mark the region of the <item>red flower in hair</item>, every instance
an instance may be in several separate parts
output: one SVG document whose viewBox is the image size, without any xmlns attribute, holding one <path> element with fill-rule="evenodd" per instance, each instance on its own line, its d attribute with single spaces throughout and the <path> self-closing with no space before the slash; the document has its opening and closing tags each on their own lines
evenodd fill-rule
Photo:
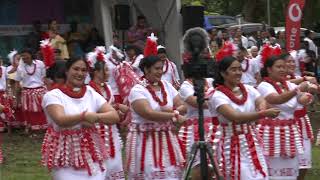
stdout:
<svg viewBox="0 0 320 180">
<path fill-rule="evenodd" d="M 225 42 L 223 46 L 216 54 L 216 61 L 218 62 L 222 60 L 224 58 L 230 56 L 234 55 L 233 54 L 236 50 L 236 46 L 230 42 L 226 41 L 228 42 Z"/>
<path fill-rule="evenodd" d="M 154 37 L 154 33 L 152 33 L 151 36 L 148 37 L 146 43 L 144 50 L 144 57 L 150 56 L 152 55 L 156 56 L 158 52 L 157 49 L 157 39 L 158 39 L 155 35 Z"/>
<path fill-rule="evenodd" d="M 265 44 L 262 49 L 261 54 L 261 63 L 264 65 L 266 63 L 267 59 L 271 57 L 272 56 L 276 56 L 281 55 L 281 48 L 277 46 L 275 47 L 270 46 L 272 45 L 266 44 Z"/>
<path fill-rule="evenodd" d="M 103 52 L 99 51 L 96 58 L 97 61 L 104 61 L 104 56 Z"/>
<path fill-rule="evenodd" d="M 41 41 L 41 45 L 40 43 L 41 48 L 41 52 L 43 56 L 44 60 L 44 63 L 47 68 L 51 67 L 55 62 L 54 59 L 54 50 L 52 46 L 49 41 L 49 39 L 48 39 Z"/>
</svg>

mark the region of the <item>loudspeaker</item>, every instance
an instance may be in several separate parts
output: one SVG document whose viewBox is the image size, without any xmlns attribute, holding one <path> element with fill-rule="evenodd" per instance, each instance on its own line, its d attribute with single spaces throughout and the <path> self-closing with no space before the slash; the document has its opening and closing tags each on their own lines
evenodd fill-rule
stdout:
<svg viewBox="0 0 320 180">
<path fill-rule="evenodd" d="M 190 28 L 199 27 L 203 28 L 204 26 L 204 7 L 202 6 L 184 6 L 183 8 L 182 6 L 181 12 L 183 19 L 183 30 L 184 32 Z"/>
<path fill-rule="evenodd" d="M 129 20 L 130 13 L 130 9 L 129 5 L 118 4 L 120 5 L 114 5 L 115 11 L 115 23 L 116 29 L 122 30 L 126 30 L 130 28 L 130 18 Z"/>
</svg>

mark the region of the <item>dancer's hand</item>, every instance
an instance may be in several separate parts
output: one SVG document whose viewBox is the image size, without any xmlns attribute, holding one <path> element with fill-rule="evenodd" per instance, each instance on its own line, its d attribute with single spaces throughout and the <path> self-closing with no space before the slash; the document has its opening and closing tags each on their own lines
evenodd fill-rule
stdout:
<svg viewBox="0 0 320 180">
<path fill-rule="evenodd" d="M 305 82 L 307 81 L 303 82 L 302 82 L 298 87 L 301 92 L 305 92 L 308 91 L 309 86 L 309 82 Z"/>
<path fill-rule="evenodd" d="M 262 115 L 266 117 L 269 117 L 274 118 L 278 116 L 281 111 L 279 110 L 281 109 L 275 108 L 272 108 L 262 111 Z"/>
<path fill-rule="evenodd" d="M 84 115 L 84 121 L 85 121 L 92 124 L 96 123 L 98 120 L 98 114 L 94 112 L 86 112 Z"/>
</svg>

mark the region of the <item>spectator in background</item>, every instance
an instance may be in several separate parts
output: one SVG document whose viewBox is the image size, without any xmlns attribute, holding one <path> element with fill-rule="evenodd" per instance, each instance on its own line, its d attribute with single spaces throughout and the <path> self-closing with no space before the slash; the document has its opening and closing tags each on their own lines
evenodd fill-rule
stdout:
<svg viewBox="0 0 320 180">
<path fill-rule="evenodd" d="M 280 46 L 282 50 L 283 49 L 285 48 L 286 41 L 285 40 L 286 36 L 285 38 L 285 32 L 283 31 L 279 31 L 277 34 L 277 42 Z"/>
<path fill-rule="evenodd" d="M 270 28 L 269 30 L 268 28 L 269 36 L 272 37 L 276 37 L 276 34 L 274 28 Z"/>
<path fill-rule="evenodd" d="M 118 48 L 122 48 L 120 47 L 125 48 L 123 47 L 122 46 L 122 40 L 120 40 L 120 38 L 118 34 L 118 32 L 117 34 L 114 30 L 113 32 L 113 45 L 117 47 Z"/>
<path fill-rule="evenodd" d="M 40 46 L 41 36 L 42 38 L 43 32 L 41 30 L 41 22 L 38 20 L 33 22 L 33 31 L 29 33 L 25 46 L 29 48 L 34 52 L 38 51 Z"/>
<path fill-rule="evenodd" d="M 258 47 L 256 46 L 252 46 L 250 49 L 250 53 L 252 57 L 252 58 L 256 58 L 258 55 Z"/>
<path fill-rule="evenodd" d="M 257 45 L 258 49 L 261 49 L 259 48 L 263 46 L 263 40 L 261 34 L 263 33 L 261 31 L 257 31 L 256 33 L 256 37 Z"/>
<path fill-rule="evenodd" d="M 308 42 L 308 47 L 310 48 L 307 48 L 315 53 L 315 57 L 318 58 L 318 49 L 316 45 L 315 44 L 312 39 L 314 38 L 314 33 L 309 30 L 306 30 L 305 32 L 305 36 L 304 41 Z"/>
<path fill-rule="evenodd" d="M 147 24 L 146 18 L 143 16 L 138 16 L 137 20 L 137 24 L 131 27 L 128 31 L 128 40 L 129 44 L 132 44 L 137 46 L 141 49 L 145 48 L 144 47 L 145 42 L 147 37 L 151 34 L 152 30 L 152 28 L 148 27 Z"/>
<path fill-rule="evenodd" d="M 84 54 L 82 47 L 82 45 L 84 41 L 84 36 L 79 32 L 78 31 L 78 23 L 75 21 L 74 21 L 70 23 L 70 30 L 65 36 L 65 38 L 67 42 L 68 50 L 70 54 L 71 57 L 76 57 L 83 56 Z"/>
<path fill-rule="evenodd" d="M 208 32 L 209 36 L 211 41 L 216 39 L 217 37 L 217 33 L 218 33 L 216 29 L 210 29 Z"/>
<path fill-rule="evenodd" d="M 99 34 L 97 28 L 92 28 L 90 32 L 88 37 L 84 46 L 85 46 L 85 52 L 90 52 L 97 46 L 104 46 L 105 44 L 104 40 L 103 39 Z"/>
<path fill-rule="evenodd" d="M 261 32 L 261 36 L 262 42 L 263 44 L 269 41 L 270 34 L 269 33 L 267 30 L 265 30 Z"/>
<path fill-rule="evenodd" d="M 250 35 L 248 39 L 248 48 L 251 48 L 253 46 L 257 46 L 257 41 L 255 37 L 256 37 L 256 32 L 252 32 L 251 34 L 250 32 Z"/>
<path fill-rule="evenodd" d="M 236 31 L 234 38 L 239 38 L 240 41 L 242 46 L 243 47 L 247 49 L 248 47 L 248 40 L 244 35 L 243 37 L 241 28 L 237 28 Z"/>
<path fill-rule="evenodd" d="M 48 21 L 48 31 L 43 33 L 42 32 L 41 38 L 44 39 L 48 39 L 50 38 L 49 31 L 53 31 L 54 33 L 58 34 L 58 30 L 57 21 L 54 19 L 52 19 Z"/>
<path fill-rule="evenodd" d="M 58 34 L 54 31 L 52 30 L 50 30 L 48 31 L 50 42 L 52 45 L 54 49 L 59 49 L 61 52 L 61 58 L 66 60 L 69 59 L 69 53 L 68 51 L 66 42 L 64 38 L 63 38 Z"/>
<path fill-rule="evenodd" d="M 215 40 L 211 40 L 210 43 L 210 47 L 209 47 L 212 57 L 213 58 L 214 58 L 216 54 L 219 49 L 218 42 Z"/>
</svg>

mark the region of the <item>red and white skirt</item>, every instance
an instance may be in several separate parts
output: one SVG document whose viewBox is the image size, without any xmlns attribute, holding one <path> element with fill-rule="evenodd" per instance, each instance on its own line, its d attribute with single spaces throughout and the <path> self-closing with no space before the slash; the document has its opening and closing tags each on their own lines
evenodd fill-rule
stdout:
<svg viewBox="0 0 320 180">
<path fill-rule="evenodd" d="M 184 122 L 179 131 L 179 137 L 183 144 L 185 148 L 184 152 L 186 152 L 186 156 L 190 153 L 192 146 L 195 142 L 199 141 L 199 131 L 198 120 L 199 119 L 196 118 L 192 119 L 188 119 L 188 120 Z M 219 123 L 218 119 L 215 117 L 209 117 L 204 119 L 204 123 L 205 139 L 207 142 L 211 143 L 212 147 L 215 147 L 216 147 L 217 142 L 220 138 Z M 200 157 L 199 150 L 195 160 L 194 164 L 193 162 L 193 167 L 199 164 L 200 162 Z M 217 152 L 215 148 L 213 152 Z"/>
<path fill-rule="evenodd" d="M 183 144 L 178 137 L 177 133 L 173 131 L 176 129 L 170 121 L 166 123 L 155 123 L 133 124 L 135 123 L 129 125 L 129 132 L 127 136 L 126 147 L 127 161 L 126 165 L 128 170 L 128 179 L 164 179 L 177 180 L 182 178 L 182 174 L 183 168 L 185 164 L 185 154 Z"/>
<path fill-rule="evenodd" d="M 23 88 L 21 94 L 22 111 L 33 112 L 40 112 L 42 111 L 42 107 L 41 105 L 43 96 L 47 91 L 45 87 L 40 87 L 36 88 Z"/>
<path fill-rule="evenodd" d="M 268 176 L 267 165 L 263 153 L 261 145 L 258 140 L 257 137 L 254 124 L 244 124 L 226 123 L 222 124 L 221 123 L 222 135 L 219 145 L 218 155 L 219 159 L 219 167 L 221 170 L 222 174 L 225 179 L 236 180 L 242 180 L 246 179 L 255 180 L 267 180 Z"/>
<path fill-rule="evenodd" d="M 267 119 L 260 120 L 258 126 L 257 124 L 257 129 L 259 136 L 263 141 L 264 153 L 266 156 L 275 157 L 294 157 L 299 154 L 303 154 L 302 138 L 297 125 L 296 124 L 296 120 L 292 119 L 286 120 L 273 119 L 265 118 Z"/>
<path fill-rule="evenodd" d="M 108 151 L 106 147 L 102 142 L 101 136 L 95 127 L 90 128 L 86 128 L 65 130 L 61 130 L 57 131 L 53 127 L 49 127 L 44 138 L 42 146 L 42 164 L 50 170 L 54 169 L 55 170 L 62 168 L 72 168 L 78 170 L 86 170 L 89 176 L 105 171 L 105 161 L 108 157 Z M 97 163 L 99 165 L 99 169 L 95 168 Z"/>
<path fill-rule="evenodd" d="M 14 117 L 13 114 L 14 112 L 12 108 L 12 103 L 13 99 L 8 96 L 5 92 L 6 91 L 0 91 L 0 104 L 4 106 L 5 108 L 1 114 L 0 113 L 0 117 L 1 121 L 5 123 L 9 126 L 13 125 L 14 121 Z"/>
<path fill-rule="evenodd" d="M 297 120 L 297 124 L 299 128 L 303 141 L 302 140 L 304 153 L 303 154 L 299 154 L 298 158 L 299 162 L 299 168 L 302 169 L 310 169 L 312 166 L 312 161 L 311 142 L 312 142 L 314 138 L 312 130 L 312 128 L 309 116 L 308 116 L 306 108 L 302 108 L 304 109 L 296 110 L 294 113 L 294 115 Z"/>
<path fill-rule="evenodd" d="M 122 142 L 118 129 L 116 125 L 110 125 L 108 126 L 103 124 L 99 124 L 95 126 L 98 130 L 100 135 L 103 140 L 103 142 L 108 150 L 109 154 L 109 158 L 106 161 L 106 173 L 107 175 L 105 180 L 123 180 L 126 178 L 125 177 L 123 169 L 122 152 Z"/>
</svg>

